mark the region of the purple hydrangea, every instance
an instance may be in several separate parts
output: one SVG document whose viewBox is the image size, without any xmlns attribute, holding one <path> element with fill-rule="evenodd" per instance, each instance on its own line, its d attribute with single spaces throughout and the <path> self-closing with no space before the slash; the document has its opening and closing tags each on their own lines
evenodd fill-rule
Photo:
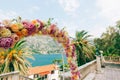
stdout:
<svg viewBox="0 0 120 80">
<path fill-rule="evenodd" d="M 29 36 L 30 35 L 34 32 L 36 31 L 36 29 L 35 25 L 34 25 L 29 22 L 22 22 L 24 26 L 28 31 Z"/>
<path fill-rule="evenodd" d="M 11 47 L 12 43 L 13 43 L 13 39 L 9 37 L 7 38 L 0 38 L 0 47 L 2 47 L 6 49 Z"/>
</svg>

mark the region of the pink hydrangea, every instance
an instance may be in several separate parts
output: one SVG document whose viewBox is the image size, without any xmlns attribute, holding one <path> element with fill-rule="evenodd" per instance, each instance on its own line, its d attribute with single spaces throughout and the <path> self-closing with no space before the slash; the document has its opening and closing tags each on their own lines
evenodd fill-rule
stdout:
<svg viewBox="0 0 120 80">
<path fill-rule="evenodd" d="M 35 25 L 29 22 L 25 21 L 23 22 L 22 22 L 24 26 L 28 31 L 29 36 L 30 35 L 36 31 L 36 29 Z"/>
<path fill-rule="evenodd" d="M 12 38 L 8 37 L 9 38 L 0 38 L 0 47 L 5 48 L 5 49 L 10 48 L 13 42 Z"/>
</svg>

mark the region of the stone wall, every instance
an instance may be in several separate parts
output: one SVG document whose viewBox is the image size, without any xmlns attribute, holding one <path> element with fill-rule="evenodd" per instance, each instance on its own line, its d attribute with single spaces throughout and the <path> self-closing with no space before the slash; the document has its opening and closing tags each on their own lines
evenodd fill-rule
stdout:
<svg viewBox="0 0 120 80">
<path fill-rule="evenodd" d="M 94 72 L 95 72 L 97 68 L 97 63 L 95 59 L 94 61 L 92 61 L 83 65 L 78 68 L 79 72 L 80 70 L 81 76 L 81 80 L 85 78 L 89 73 Z M 66 72 L 63 74 L 61 76 L 61 80 L 63 80 L 62 78 L 64 78 L 64 80 L 68 80 L 70 80 L 71 72 L 69 71 L 70 72 Z"/>
</svg>

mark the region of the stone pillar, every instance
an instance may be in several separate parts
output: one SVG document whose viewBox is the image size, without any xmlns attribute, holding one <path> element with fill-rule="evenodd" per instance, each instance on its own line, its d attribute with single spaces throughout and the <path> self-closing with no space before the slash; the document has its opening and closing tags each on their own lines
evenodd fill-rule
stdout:
<svg viewBox="0 0 120 80">
<path fill-rule="evenodd" d="M 19 80 L 19 72 L 17 71 L 15 72 L 13 72 L 12 75 L 12 80 Z M 9 79 L 8 78 L 8 80 L 9 80 Z"/>
<path fill-rule="evenodd" d="M 96 56 L 97 64 L 97 73 L 101 73 L 101 65 L 100 56 Z"/>
<path fill-rule="evenodd" d="M 101 67 L 104 68 L 105 68 L 105 60 L 103 54 L 101 54 Z"/>
</svg>

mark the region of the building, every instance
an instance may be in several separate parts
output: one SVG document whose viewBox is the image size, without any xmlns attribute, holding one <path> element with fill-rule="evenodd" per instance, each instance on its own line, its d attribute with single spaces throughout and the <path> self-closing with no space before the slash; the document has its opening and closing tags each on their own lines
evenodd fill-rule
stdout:
<svg viewBox="0 0 120 80">
<path fill-rule="evenodd" d="M 53 64 L 49 65 L 41 66 L 33 67 L 29 68 L 29 78 L 41 80 L 59 80 L 59 71 L 57 66 Z"/>
</svg>

